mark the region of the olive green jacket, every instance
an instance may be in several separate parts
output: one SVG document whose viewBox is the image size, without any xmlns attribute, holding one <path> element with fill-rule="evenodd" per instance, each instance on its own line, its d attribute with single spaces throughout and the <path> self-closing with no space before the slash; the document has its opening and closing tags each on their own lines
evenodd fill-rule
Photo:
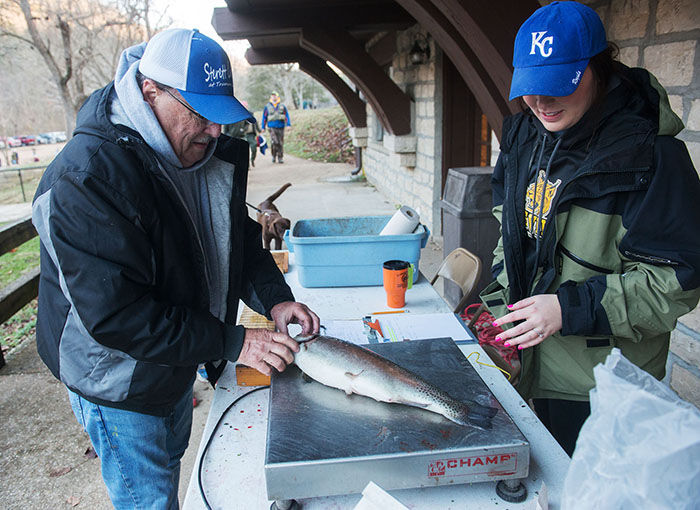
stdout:
<svg viewBox="0 0 700 510">
<path fill-rule="evenodd" d="M 673 137 L 684 127 L 670 108 L 666 93 L 650 72 L 622 67 L 602 103 L 592 108 L 575 126 L 562 133 L 548 133 L 534 116 L 524 112 L 505 119 L 501 151 L 493 176 L 494 214 L 502 225 L 492 269 L 495 279 L 481 294 L 482 300 L 497 318 L 508 313 L 506 305 L 532 295 L 557 293 L 562 310 L 562 329 L 538 345 L 521 351 L 522 373 L 517 387 L 524 398 L 549 398 L 586 401 L 594 384 L 593 367 L 604 360 L 613 347 L 620 348 L 624 356 L 659 379 L 664 376 L 670 336 L 678 317 L 695 308 L 700 297 L 700 182 L 684 144 Z M 539 242 L 525 235 L 527 223 L 543 226 Z M 539 191 L 533 191 L 534 175 L 539 175 Z"/>
</svg>

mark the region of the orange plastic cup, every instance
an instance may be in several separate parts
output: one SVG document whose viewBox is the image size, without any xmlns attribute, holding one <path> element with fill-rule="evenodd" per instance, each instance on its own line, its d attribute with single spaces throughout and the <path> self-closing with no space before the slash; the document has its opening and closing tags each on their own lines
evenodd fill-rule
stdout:
<svg viewBox="0 0 700 510">
<path fill-rule="evenodd" d="M 413 267 L 409 262 L 398 260 L 391 260 L 383 263 L 383 285 L 387 295 L 387 305 L 391 308 L 400 308 L 405 306 L 405 293 L 407 289 L 412 287 L 413 277 Z"/>
</svg>

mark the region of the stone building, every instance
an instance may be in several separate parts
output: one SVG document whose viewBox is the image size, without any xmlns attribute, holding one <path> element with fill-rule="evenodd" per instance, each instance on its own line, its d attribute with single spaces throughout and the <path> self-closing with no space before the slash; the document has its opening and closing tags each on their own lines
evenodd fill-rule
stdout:
<svg viewBox="0 0 700 510">
<path fill-rule="evenodd" d="M 452 0 L 382 0 L 302 2 L 295 6 L 271 0 L 277 9 L 275 16 L 266 16 L 265 7 L 256 8 L 241 0 L 228 0 L 228 9 L 215 9 L 213 24 L 223 39 L 248 39 L 252 47 L 245 56 L 252 65 L 293 61 L 328 88 L 346 112 L 355 146 L 361 148 L 363 169 L 368 180 L 396 204 L 414 207 L 439 243 L 444 229 L 441 201 L 450 168 L 493 165 L 498 153 L 498 140 L 503 117 L 518 111 L 519 105 L 507 101 L 513 40 L 518 27 L 533 10 L 549 1 L 507 0 L 489 3 Z M 697 46 L 700 39 L 700 3 L 696 0 L 581 0 L 599 13 L 610 39 L 620 47 L 620 59 L 624 64 L 648 68 L 668 91 L 672 107 L 687 127 L 678 136 L 685 142 L 696 168 L 700 170 L 700 58 Z M 682 317 L 673 336 L 667 376 L 673 389 L 700 407 L 700 310 Z M 357 94 L 328 69 L 327 62 L 337 65 L 360 90 Z"/>
</svg>

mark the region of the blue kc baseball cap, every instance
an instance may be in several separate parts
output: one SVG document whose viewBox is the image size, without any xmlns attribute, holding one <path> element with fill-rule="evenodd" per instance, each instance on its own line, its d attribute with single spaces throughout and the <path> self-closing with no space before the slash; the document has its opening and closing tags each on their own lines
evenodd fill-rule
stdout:
<svg viewBox="0 0 700 510">
<path fill-rule="evenodd" d="M 196 30 L 182 29 L 169 29 L 156 34 L 147 44 L 139 65 L 139 70 L 143 75 L 167 86 L 177 89 L 190 106 L 201 115 L 210 121 L 219 124 L 229 124 L 253 117 L 251 113 L 234 97 L 234 93 L 231 66 L 227 54 L 217 42 Z"/>
<path fill-rule="evenodd" d="M 589 7 L 574 1 L 557 1 L 538 9 L 523 23 L 516 35 L 513 60 L 514 71 L 510 91 L 509 100 L 525 95 L 568 96 L 575 91 L 588 64 L 590 58 L 605 50 L 608 45 L 604 27 L 597 13 Z"/>
</svg>

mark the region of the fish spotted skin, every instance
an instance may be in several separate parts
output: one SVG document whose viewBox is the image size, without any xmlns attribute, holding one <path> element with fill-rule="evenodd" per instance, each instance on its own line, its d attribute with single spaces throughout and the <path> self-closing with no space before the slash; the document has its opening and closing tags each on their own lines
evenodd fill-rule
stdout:
<svg viewBox="0 0 700 510">
<path fill-rule="evenodd" d="M 300 351 L 295 354 L 295 364 L 309 377 L 325 385 L 343 390 L 349 395 L 354 393 L 372 398 L 378 401 L 408 405 L 421 408 L 439 414 L 460 425 L 475 425 L 482 428 L 490 428 L 492 418 L 498 411 L 494 408 L 486 407 L 474 402 L 464 403 L 452 398 L 449 394 L 429 383 L 416 374 L 401 367 L 373 351 L 333 337 L 318 336 L 310 340 L 300 343 Z"/>
</svg>

